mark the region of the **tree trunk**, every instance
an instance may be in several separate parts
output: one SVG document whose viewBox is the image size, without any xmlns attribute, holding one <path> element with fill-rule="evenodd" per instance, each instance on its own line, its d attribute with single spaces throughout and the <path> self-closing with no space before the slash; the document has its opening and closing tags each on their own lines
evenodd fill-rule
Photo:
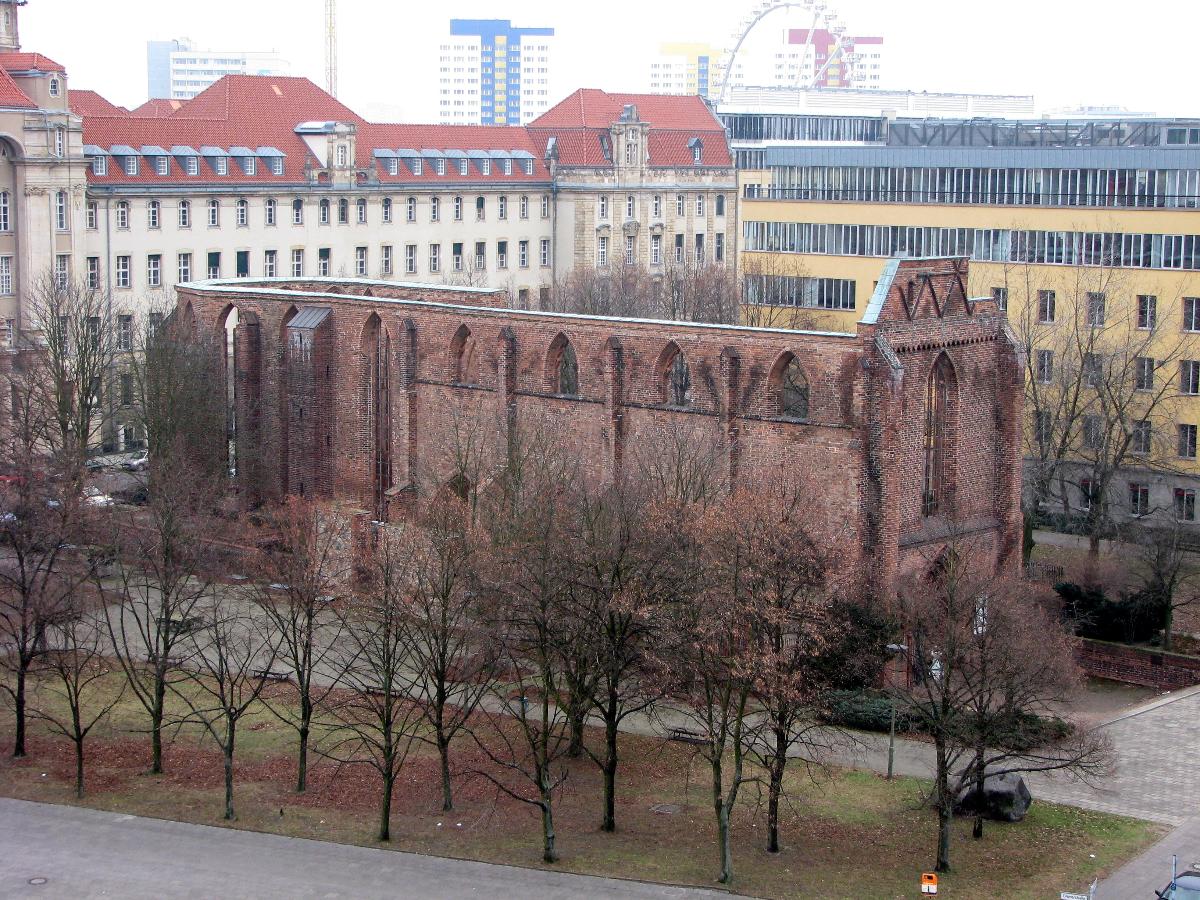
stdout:
<svg viewBox="0 0 1200 900">
<path fill-rule="evenodd" d="M 298 767 L 296 792 L 303 793 L 307 790 L 307 758 L 310 729 L 309 723 L 306 717 L 302 717 L 299 733 Z"/>
<path fill-rule="evenodd" d="M 1164 625 L 1162 639 L 1162 647 L 1164 651 L 1171 652 L 1172 648 L 1173 613 L 1174 611 L 1173 598 L 1168 598 L 1165 606 L 1164 617 Z"/>
<path fill-rule="evenodd" d="M 162 725 L 164 713 L 166 684 L 164 677 L 156 676 L 151 714 L 152 759 L 151 774 L 162 774 L 163 770 Z"/>
<path fill-rule="evenodd" d="M 729 813 L 724 803 L 718 800 L 717 805 L 718 832 L 719 850 L 721 858 L 721 869 L 718 882 L 727 885 L 731 883 L 733 878 L 733 872 L 730 836 Z"/>
<path fill-rule="evenodd" d="M 554 828 L 551 792 L 545 786 L 545 778 L 540 788 L 543 837 L 543 862 L 554 863 L 558 861 L 558 857 L 556 849 L 556 837 Z"/>
<path fill-rule="evenodd" d="M 236 721 L 228 721 L 227 726 L 227 732 L 224 750 L 225 807 L 224 820 L 233 820 L 235 816 L 233 804 L 233 763 L 235 744 L 235 737 Z"/>
<path fill-rule="evenodd" d="M 584 724 L 585 716 L 582 704 L 578 699 L 572 696 L 568 713 L 570 733 L 567 754 L 571 758 L 578 758 L 583 754 L 584 735 Z"/>
<path fill-rule="evenodd" d="M 18 665 L 17 676 L 17 682 L 15 692 L 15 713 L 16 717 L 13 758 L 23 758 L 26 754 L 26 667 L 23 662 Z"/>
<path fill-rule="evenodd" d="M 783 781 L 787 760 L 787 738 L 784 730 L 776 728 L 775 733 L 776 743 L 769 772 L 768 813 L 768 835 L 767 850 L 771 853 L 778 853 L 780 849 L 779 832 L 779 808 Z"/>
<path fill-rule="evenodd" d="M 1098 559 L 1100 552 L 1100 543 L 1101 539 L 1099 534 L 1094 531 L 1088 534 L 1088 554 L 1091 559 Z"/>
<path fill-rule="evenodd" d="M 972 837 L 977 840 L 982 839 L 984 832 L 984 818 L 983 793 L 986 774 L 982 760 L 982 754 L 977 754 L 975 779 L 976 797 L 976 805 L 975 816 L 972 833 Z"/>
<path fill-rule="evenodd" d="M 389 772 L 383 779 L 383 794 L 381 806 L 379 835 L 378 839 L 382 842 L 390 841 L 390 815 L 394 782 L 394 775 Z"/>
<path fill-rule="evenodd" d="M 619 759 L 618 750 L 618 727 L 615 698 L 610 697 L 605 717 L 605 755 L 602 767 L 603 779 L 604 803 L 602 831 L 615 832 L 615 783 Z"/>
<path fill-rule="evenodd" d="M 950 863 L 950 848 L 952 817 L 952 805 L 949 800 L 944 799 L 938 803 L 938 815 L 939 823 L 937 857 L 935 871 L 941 873 L 949 872 L 951 868 Z"/>
<path fill-rule="evenodd" d="M 938 815 L 938 840 L 935 872 L 950 872 L 950 849 L 953 803 L 949 789 L 949 763 L 946 757 L 946 747 L 938 740 L 936 748 L 936 800 Z"/>
<path fill-rule="evenodd" d="M 440 760 L 442 795 L 443 800 L 442 811 L 449 811 L 453 810 L 453 804 L 449 758 L 449 741 L 445 736 L 443 729 L 439 725 L 436 735 L 436 739 Z"/>
<path fill-rule="evenodd" d="M 84 797 L 84 739 L 80 737 L 75 739 L 76 775 L 75 790 L 78 800 Z"/>
</svg>

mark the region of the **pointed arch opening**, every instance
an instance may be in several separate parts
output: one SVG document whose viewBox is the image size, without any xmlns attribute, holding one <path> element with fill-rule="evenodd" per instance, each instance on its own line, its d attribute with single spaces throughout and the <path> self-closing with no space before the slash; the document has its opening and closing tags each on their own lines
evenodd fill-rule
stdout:
<svg viewBox="0 0 1200 900">
<path fill-rule="evenodd" d="M 955 436 L 954 431 L 957 391 L 957 384 L 953 366 L 948 356 L 942 352 L 933 364 L 926 382 L 926 404 L 923 443 L 924 465 L 922 496 L 922 513 L 926 518 L 952 513 L 954 494 L 954 456 Z"/>
<path fill-rule="evenodd" d="M 802 366 L 795 354 L 789 351 L 784 353 L 773 368 L 770 382 L 773 390 L 776 412 L 780 417 L 803 422 L 809 418 L 810 402 L 810 392 L 809 383 Z"/>
<path fill-rule="evenodd" d="M 671 341 L 661 354 L 658 368 L 663 402 L 667 405 L 675 407 L 689 407 L 692 401 L 692 384 L 689 367 L 683 352 L 677 344 Z"/>
<path fill-rule="evenodd" d="M 449 357 L 451 382 L 460 385 L 474 385 L 478 383 L 478 366 L 476 341 L 469 328 L 464 324 L 459 326 L 451 342 Z"/>
<path fill-rule="evenodd" d="M 360 344 L 364 360 L 364 385 L 368 411 L 367 434 L 368 456 L 371 467 L 371 492 L 375 519 L 385 522 L 387 515 L 387 492 L 392 488 L 392 408 L 390 360 L 391 356 L 390 337 L 378 314 L 373 312 L 364 324 Z"/>
<path fill-rule="evenodd" d="M 559 396 L 574 397 L 579 395 L 579 373 L 577 356 L 573 347 L 566 335 L 560 332 L 551 343 L 546 360 L 546 375 L 552 391 Z"/>
</svg>

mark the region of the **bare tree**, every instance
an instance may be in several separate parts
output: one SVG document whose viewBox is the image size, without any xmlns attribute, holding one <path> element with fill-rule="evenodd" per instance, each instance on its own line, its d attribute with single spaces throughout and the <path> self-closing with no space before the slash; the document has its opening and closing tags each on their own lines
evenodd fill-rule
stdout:
<svg viewBox="0 0 1200 900">
<path fill-rule="evenodd" d="M 564 655 L 578 645 L 569 597 L 572 584 L 570 533 L 572 493 L 578 483 L 577 456 L 558 439 L 553 429 L 530 423 L 512 443 L 504 469 L 498 475 L 484 515 L 490 545 L 481 569 L 486 602 L 482 617 L 487 637 L 495 648 L 500 671 L 491 688 L 492 703 L 482 707 L 480 721 L 471 727 L 471 736 L 495 768 L 476 772 L 510 797 L 537 808 L 541 814 L 543 860 L 551 863 L 558 859 L 554 821 L 554 797 L 568 776 L 564 761 L 570 745 L 570 726 L 565 712 Z"/>
<path fill-rule="evenodd" d="M 1188 531 L 1173 511 L 1155 516 L 1148 522 L 1138 522 L 1123 529 L 1125 545 L 1131 552 L 1134 573 L 1140 581 L 1143 589 L 1162 611 L 1162 645 L 1164 650 L 1171 651 L 1175 616 L 1177 611 L 1194 605 L 1200 597 L 1200 556 L 1196 553 Z"/>
<path fill-rule="evenodd" d="M 634 264 L 623 264 L 594 268 L 574 268 L 551 287 L 549 299 L 541 308 L 553 311 L 592 315 L 735 324 L 739 322 L 740 293 L 733 268 L 722 264 L 689 262 L 669 263 L 653 270 Z"/>
<path fill-rule="evenodd" d="M 28 299 L 29 323 L 34 333 L 36 349 L 27 356 L 25 381 L 33 401 L 45 412 L 45 426 L 40 436 L 48 453 L 53 456 L 77 484 L 81 484 L 84 463 L 90 447 L 99 442 L 105 422 L 104 410 L 115 372 L 114 363 L 126 333 L 119 328 L 107 293 L 49 271 L 36 280 Z M 131 325 L 127 337 L 133 339 Z"/>
<path fill-rule="evenodd" d="M 465 502 L 443 491 L 419 517 L 419 526 L 424 535 L 422 558 L 415 571 L 415 584 L 408 603 L 404 637 L 406 653 L 413 672 L 409 693 L 431 731 L 440 758 L 443 810 L 453 809 L 450 757 L 450 744 L 469 721 L 492 686 L 494 675 L 494 655 L 479 628 L 479 600 L 475 570 L 476 538 L 472 533 Z"/>
<path fill-rule="evenodd" d="M 298 733 L 296 792 L 303 793 L 307 787 L 308 753 L 315 712 L 340 680 L 334 649 L 341 635 L 342 619 L 332 611 L 332 602 L 345 591 L 351 579 L 349 523 L 334 511 L 296 497 L 290 497 L 266 516 L 278 539 L 261 551 L 259 577 L 255 587 L 255 597 L 281 641 L 278 656 L 297 685 L 298 711 L 287 704 L 266 703 L 269 709 Z"/>
<path fill-rule="evenodd" d="M 370 556 L 364 567 L 364 577 L 348 604 L 340 610 L 342 638 L 334 655 L 346 696 L 331 695 L 324 706 L 328 714 L 329 744 L 318 751 L 324 756 L 346 764 L 366 764 L 375 770 L 382 782 L 378 840 L 390 841 L 391 806 L 396 782 L 422 724 L 421 708 L 410 698 L 409 645 L 409 606 L 424 559 L 422 537 L 414 526 L 378 526 L 372 536 Z"/>
<path fill-rule="evenodd" d="M 1019 264 L 1006 267 L 1003 287 L 1026 358 L 1026 405 L 1032 420 L 1026 434 L 1026 452 L 1031 476 L 1025 516 L 1032 523 L 1040 506 L 1057 501 L 1065 519 L 1070 516 L 1073 496 L 1079 499 L 1092 557 L 1098 554 L 1101 539 L 1115 535 L 1112 507 L 1118 473 L 1130 467 L 1160 472 L 1177 470 L 1176 400 L 1184 374 L 1176 372 L 1184 352 L 1177 307 L 1166 299 L 1179 291 L 1165 283 L 1157 294 L 1130 295 L 1123 270 L 1107 264 L 1068 267 L 1049 278 L 1043 268 Z"/>
<path fill-rule="evenodd" d="M 91 576 L 87 562 L 71 548 L 85 539 L 90 511 L 74 481 L 75 464 L 60 468 L 58 457 L 44 455 L 44 436 L 51 413 L 43 404 L 40 389 L 31 383 L 28 370 L 11 384 L 11 414 L 0 419 L 4 424 L 2 438 L 7 473 L 0 483 L 0 538 L 6 549 L 0 560 L 0 647 L 0 665 L 12 674 L 12 681 L 4 680 L 2 687 L 12 702 L 15 714 L 14 758 L 26 755 L 26 683 L 31 668 L 46 649 L 46 629 L 69 614 L 77 588 Z"/>
<path fill-rule="evenodd" d="M 746 603 L 755 679 L 752 692 L 760 714 L 747 747 L 768 774 L 767 852 L 779 852 L 779 806 L 784 793 L 784 776 L 792 750 L 804 746 L 808 758 L 815 759 L 833 738 L 829 729 L 819 728 L 815 712 L 822 692 L 828 687 L 821 661 L 842 638 L 847 624 L 836 619 L 834 602 L 841 585 L 835 575 L 832 556 L 808 533 L 808 498 L 783 471 L 756 487 L 738 491 L 722 505 L 723 515 L 734 533 L 735 548 L 742 561 L 738 581 Z"/>
<path fill-rule="evenodd" d="M 741 263 L 742 277 L 740 323 L 748 326 L 777 329 L 804 330 L 837 330 L 836 313 L 840 310 L 855 310 L 857 299 L 839 293 L 828 285 L 828 281 L 808 276 L 806 268 L 791 260 L 784 260 L 774 254 L 746 254 Z"/>
<path fill-rule="evenodd" d="M 206 594 L 197 611 L 206 621 L 188 634 L 190 665 L 181 669 L 184 678 L 171 683 L 172 690 L 190 710 L 178 723 L 199 723 L 222 750 L 224 777 L 224 820 L 234 820 L 234 760 L 238 725 L 262 694 L 281 639 L 269 620 L 254 606 L 241 598 L 213 591 Z"/>
<path fill-rule="evenodd" d="M 715 817 L 720 865 L 718 881 L 724 885 L 733 882 L 731 819 L 742 786 L 758 778 L 747 766 L 747 749 L 753 730 L 751 719 L 753 692 L 758 671 L 751 625 L 753 620 L 743 579 L 750 561 L 736 528 L 731 527 L 722 504 L 713 504 L 706 512 L 695 506 L 676 506 L 677 523 L 659 539 L 677 534 L 673 560 L 674 596 L 665 615 L 661 670 L 671 683 L 672 711 L 689 723 L 697 754 L 707 762 L 711 776 L 711 801 Z"/>
<path fill-rule="evenodd" d="M 615 808 L 617 771 L 620 759 L 618 738 L 622 722 L 629 716 L 649 709 L 662 695 L 665 685 L 652 674 L 651 660 L 659 626 L 658 615 L 672 580 L 660 576 L 670 570 L 659 565 L 672 544 L 654 540 L 654 503 L 633 476 L 603 488 L 582 492 L 578 502 L 575 609 L 570 614 L 583 625 L 578 632 L 593 658 L 589 700 L 591 709 L 604 725 L 603 751 L 586 750 L 602 771 L 604 785 L 602 831 L 616 830 Z"/>
<path fill-rule="evenodd" d="M 1046 750 L 1031 751 L 1011 740 L 1012 728 L 1022 717 L 1036 715 L 1068 698 L 1078 679 L 1068 638 L 1029 594 L 1027 583 L 1009 584 L 980 572 L 969 560 L 976 549 L 956 535 L 926 573 L 909 581 L 899 592 L 903 621 L 909 636 L 911 683 L 892 685 L 893 692 L 935 744 L 935 774 L 932 799 L 939 821 L 935 869 L 941 873 L 950 870 L 951 825 L 960 786 L 971 778 L 979 784 L 990 774 L 1068 769 L 1087 774 L 1102 772 L 1107 760 L 1103 742 L 1090 735 Z"/>
<path fill-rule="evenodd" d="M 115 692 L 111 690 L 112 672 L 101 642 L 102 624 L 76 604 L 50 630 L 47 650 L 40 667 L 41 680 L 31 716 L 45 722 L 50 729 L 71 741 L 74 748 L 76 768 L 75 791 L 78 798 L 84 797 L 85 759 L 85 742 L 95 726 L 106 717 L 124 696 L 124 685 Z"/>
<path fill-rule="evenodd" d="M 107 602 L 106 620 L 115 655 L 129 682 L 131 691 L 150 717 L 152 773 L 162 772 L 162 733 L 168 685 L 182 676 L 178 668 L 189 645 L 182 641 L 195 622 L 197 607 L 208 592 L 213 579 L 213 508 L 224 488 L 224 415 L 221 396 L 212 390 L 211 366 L 182 322 L 150 316 L 142 329 L 141 353 L 133 355 L 139 408 L 150 449 L 150 467 L 142 475 L 148 498 L 145 508 L 124 510 L 109 539 L 111 554 L 121 559 L 116 591 L 97 578 L 96 584 Z"/>
</svg>

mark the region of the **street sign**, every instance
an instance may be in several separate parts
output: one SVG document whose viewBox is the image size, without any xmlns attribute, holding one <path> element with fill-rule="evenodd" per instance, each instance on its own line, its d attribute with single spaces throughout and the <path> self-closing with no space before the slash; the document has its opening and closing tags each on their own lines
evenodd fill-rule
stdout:
<svg viewBox="0 0 1200 900">
<path fill-rule="evenodd" d="M 925 872 L 921 874 L 920 883 L 922 895 L 936 895 L 938 892 L 938 879 L 936 873 Z"/>
<path fill-rule="evenodd" d="M 1089 895 L 1069 892 L 1060 892 L 1060 900 L 1090 900 Z"/>
</svg>

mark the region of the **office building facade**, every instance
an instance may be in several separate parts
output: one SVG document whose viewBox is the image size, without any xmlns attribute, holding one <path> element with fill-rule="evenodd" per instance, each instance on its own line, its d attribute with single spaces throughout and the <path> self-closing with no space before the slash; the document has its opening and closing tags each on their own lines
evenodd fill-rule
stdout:
<svg viewBox="0 0 1200 900">
<path fill-rule="evenodd" d="M 445 124 L 517 125 L 527 123 L 549 108 L 553 97 L 552 64 L 554 28 L 515 28 L 509 20 L 483 20 L 451 19 L 448 38 L 440 45 L 438 120 Z"/>
</svg>

